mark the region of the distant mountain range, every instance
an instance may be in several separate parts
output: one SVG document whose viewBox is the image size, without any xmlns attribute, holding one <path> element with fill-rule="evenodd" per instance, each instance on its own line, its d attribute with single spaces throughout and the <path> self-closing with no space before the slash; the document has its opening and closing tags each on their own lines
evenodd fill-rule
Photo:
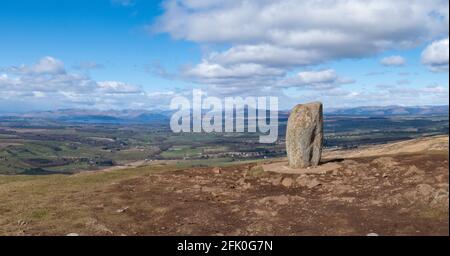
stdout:
<svg viewBox="0 0 450 256">
<path fill-rule="evenodd" d="M 373 106 L 358 107 L 352 108 L 342 108 L 330 109 L 326 110 L 326 114 L 331 115 L 338 115 L 361 116 L 387 116 L 422 115 L 448 115 L 449 111 L 449 105 L 443 105 L 441 106 L 414 106 L 410 107 L 396 106 L 385 106 L 381 107 Z"/>
<path fill-rule="evenodd" d="M 17 114 L 0 114 L 0 118 L 9 118 L 14 117 L 36 119 L 41 119 L 64 122 L 75 123 L 109 123 L 113 124 L 136 123 L 140 123 L 163 122 L 168 121 L 172 112 L 170 111 L 158 111 L 136 110 L 96 110 L 74 109 L 61 109 L 63 110 L 30 112 Z"/>
<path fill-rule="evenodd" d="M 0 118 L 4 119 L 14 117 L 37 119 L 42 119 L 65 122 L 86 123 L 114 123 L 118 124 L 131 123 L 142 123 L 167 122 L 175 111 L 165 110 L 106 110 L 108 111 L 98 110 L 68 109 L 61 109 L 63 110 L 30 112 L 14 114 L 0 114 Z M 395 116 L 404 116 L 413 115 L 417 116 L 424 115 L 430 116 L 449 115 L 449 105 L 442 106 L 414 106 L 410 107 L 398 106 L 384 106 L 380 107 L 374 106 L 368 106 L 349 108 L 333 108 L 325 109 L 325 116 L 376 116 L 380 117 Z M 279 114 L 280 119 L 287 119 L 290 111 L 280 111 Z"/>
</svg>

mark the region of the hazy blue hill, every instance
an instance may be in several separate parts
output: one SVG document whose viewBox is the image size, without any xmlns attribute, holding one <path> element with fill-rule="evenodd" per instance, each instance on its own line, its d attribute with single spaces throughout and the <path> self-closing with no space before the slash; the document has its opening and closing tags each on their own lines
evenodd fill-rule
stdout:
<svg viewBox="0 0 450 256">
<path fill-rule="evenodd" d="M 129 121 L 142 122 L 144 123 L 149 122 L 157 122 L 168 121 L 169 119 L 170 118 L 166 115 L 157 113 L 144 113 L 132 119 Z"/>
<path fill-rule="evenodd" d="M 399 106 L 373 107 L 370 106 L 368 107 L 344 108 L 340 109 L 329 109 L 325 111 L 326 114 L 331 115 L 339 115 L 362 116 L 384 116 L 407 115 L 448 115 L 448 105 L 444 105 L 442 106 L 428 106 L 406 107 Z"/>
<path fill-rule="evenodd" d="M 31 120 L 47 120 L 59 122 L 73 123 L 124 124 L 167 123 L 170 119 L 171 115 L 176 111 L 172 110 L 96 110 L 65 109 L 61 110 L 33 112 L 13 114 L 11 113 L 0 115 L 1 121 L 6 122 L 9 120 L 17 121 L 18 119 Z M 413 116 L 444 116 L 448 115 L 448 104 L 441 106 L 416 106 L 412 107 L 394 106 L 368 106 L 348 108 L 324 108 L 325 117 L 344 116 L 367 117 Z M 289 114 L 289 110 L 278 111 L 279 122 L 283 122 L 287 121 Z M 245 116 L 247 116 L 247 109 L 244 109 Z M 208 110 L 204 110 L 205 114 Z M 268 117 L 269 113 L 265 116 Z"/>
<path fill-rule="evenodd" d="M 106 123 L 110 124 L 119 123 L 124 123 L 125 121 L 123 119 L 111 116 L 105 115 L 81 115 L 77 116 L 64 116 L 57 118 L 58 121 L 65 122 L 89 123 Z"/>
</svg>

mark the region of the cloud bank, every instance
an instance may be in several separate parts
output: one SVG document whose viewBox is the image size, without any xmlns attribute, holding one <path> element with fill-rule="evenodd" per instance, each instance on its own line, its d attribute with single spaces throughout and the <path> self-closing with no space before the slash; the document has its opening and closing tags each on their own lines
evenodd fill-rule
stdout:
<svg viewBox="0 0 450 256">
<path fill-rule="evenodd" d="M 119 81 L 96 81 L 87 75 L 69 72 L 66 69 L 63 62 L 55 58 L 47 56 L 40 59 L 35 64 L 29 65 L 13 66 L 0 69 L 0 100 L 3 102 L 14 102 L 14 105 L 21 105 L 25 108 L 49 109 L 83 107 L 102 109 L 129 108 L 153 108 L 167 105 L 174 92 L 158 92 L 148 93 L 140 87 Z M 3 110 L 8 110 L 7 104 L 1 106 Z"/>
<path fill-rule="evenodd" d="M 204 85 L 214 92 L 228 94 L 261 91 L 273 93 L 279 90 L 292 87 L 319 91 L 324 94 L 328 88 L 330 94 L 342 93 L 341 85 L 356 83 L 350 78 L 343 78 L 332 69 L 314 70 L 318 65 L 325 65 L 331 61 L 371 57 L 388 50 L 412 49 L 430 41 L 437 37 L 448 36 L 449 15 L 448 10 L 448 1 L 444 0 L 423 1 L 419 0 L 377 0 L 357 1 L 335 0 L 281 0 L 277 1 L 265 0 L 205 0 L 168 0 L 163 3 L 164 12 L 151 27 L 152 32 L 170 34 L 174 39 L 189 41 L 215 48 L 204 55 L 200 63 L 187 66 L 181 70 L 181 77 L 188 81 Z M 442 69 L 442 59 L 435 58 L 434 49 L 424 52 L 423 63 L 434 70 Z M 402 56 L 391 56 L 384 59 L 379 63 L 386 66 L 402 66 L 407 63 Z"/>
</svg>

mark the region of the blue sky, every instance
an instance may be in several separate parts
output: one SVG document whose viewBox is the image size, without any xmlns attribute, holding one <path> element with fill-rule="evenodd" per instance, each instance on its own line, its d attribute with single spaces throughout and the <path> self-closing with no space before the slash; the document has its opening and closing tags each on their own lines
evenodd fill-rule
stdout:
<svg viewBox="0 0 450 256">
<path fill-rule="evenodd" d="M 109 0 L 101 0 L 89 1 L 85 0 L 69 1 L 48 0 L 40 1 L 22 1 L 8 0 L 3 2 L 0 11 L 0 28 L 4 34 L 1 41 L 1 53 L 0 66 L 20 65 L 33 63 L 44 56 L 51 56 L 61 60 L 70 68 L 84 62 L 94 62 L 104 67 L 92 73 L 96 79 L 111 80 L 122 80 L 130 83 L 143 85 L 150 89 L 173 84 L 169 81 L 162 80 L 143 71 L 155 63 L 159 63 L 170 68 L 174 68 L 186 62 L 198 59 L 198 46 L 188 42 L 172 40 L 168 35 L 160 34 L 156 35 L 147 33 L 145 27 L 158 15 L 163 11 L 157 1 L 140 1 L 131 6 L 124 6 Z"/>
<path fill-rule="evenodd" d="M 0 112 L 42 110 L 62 108 L 97 108 L 104 109 L 127 108 L 167 108 L 171 98 L 177 95 L 189 95 L 191 88 L 203 88 L 209 95 L 226 96 L 281 96 L 282 108 L 288 108 L 297 103 L 320 100 L 328 107 L 344 107 L 366 105 L 431 105 L 448 104 L 448 1 L 433 0 L 426 4 L 421 1 L 374 1 L 370 3 L 337 1 L 332 2 L 283 0 L 277 1 L 170 0 L 164 1 L 124 0 L 66 1 L 48 0 L 3 0 L 0 12 Z"/>
</svg>

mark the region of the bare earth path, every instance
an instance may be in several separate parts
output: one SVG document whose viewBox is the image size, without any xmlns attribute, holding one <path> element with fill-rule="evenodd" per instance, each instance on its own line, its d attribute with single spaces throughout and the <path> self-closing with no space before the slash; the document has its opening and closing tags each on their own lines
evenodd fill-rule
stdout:
<svg viewBox="0 0 450 256">
<path fill-rule="evenodd" d="M 81 235 L 306 235 L 365 235 L 369 233 L 384 235 L 449 235 L 448 194 L 448 136 L 440 136 L 349 151 L 326 152 L 323 166 L 333 166 L 322 172 L 288 173 L 273 172 L 270 168 L 274 163 L 253 163 L 216 168 L 192 168 L 176 170 L 174 166 L 165 164 L 85 174 L 40 176 L 0 176 L 0 235 L 64 235 L 68 233 L 77 233 Z M 279 165 L 284 164 L 282 159 L 274 162 Z"/>
</svg>

